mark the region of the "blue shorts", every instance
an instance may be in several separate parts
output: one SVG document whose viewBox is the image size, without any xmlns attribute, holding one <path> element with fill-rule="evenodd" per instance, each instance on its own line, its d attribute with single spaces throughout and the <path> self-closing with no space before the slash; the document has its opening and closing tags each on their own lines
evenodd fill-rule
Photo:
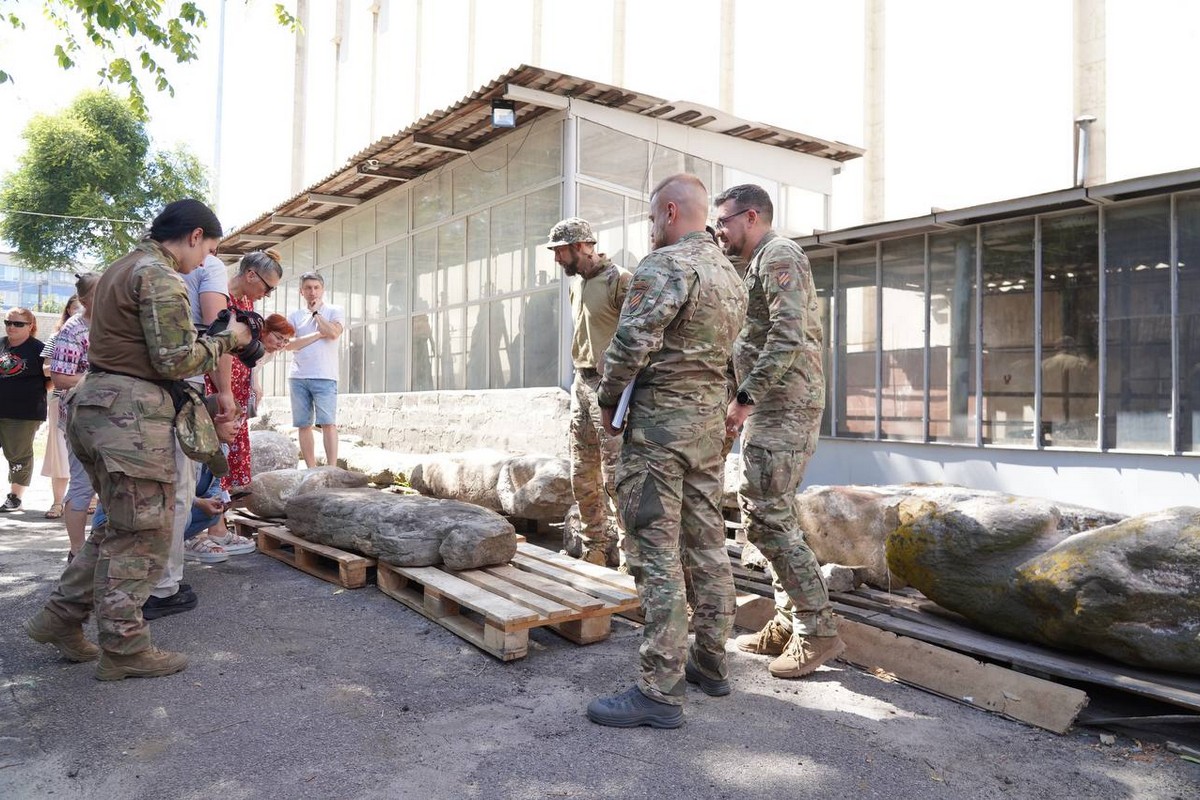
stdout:
<svg viewBox="0 0 1200 800">
<path fill-rule="evenodd" d="M 314 408 L 315 410 L 315 423 L 319 426 L 336 424 L 337 397 L 337 381 L 328 379 L 315 379 L 294 378 L 289 379 L 293 426 L 298 428 L 311 427 L 314 423 Z"/>
</svg>

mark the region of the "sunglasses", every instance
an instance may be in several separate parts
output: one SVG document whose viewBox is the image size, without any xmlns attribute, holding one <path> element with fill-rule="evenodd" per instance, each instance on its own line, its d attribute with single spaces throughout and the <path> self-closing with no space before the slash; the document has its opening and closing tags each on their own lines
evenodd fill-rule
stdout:
<svg viewBox="0 0 1200 800">
<path fill-rule="evenodd" d="M 26 327 L 29 323 L 25 321 L 15 320 L 5 320 L 4 323 L 5 327 Z"/>
<path fill-rule="evenodd" d="M 271 296 L 276 287 L 269 284 L 265 280 L 257 271 L 251 269 L 250 272 L 255 275 L 265 288 L 264 296 Z"/>
</svg>

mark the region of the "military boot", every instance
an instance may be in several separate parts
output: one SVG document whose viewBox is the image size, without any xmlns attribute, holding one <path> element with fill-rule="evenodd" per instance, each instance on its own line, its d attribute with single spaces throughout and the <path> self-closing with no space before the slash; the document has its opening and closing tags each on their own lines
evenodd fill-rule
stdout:
<svg viewBox="0 0 1200 800">
<path fill-rule="evenodd" d="M 751 653 L 775 656 L 781 656 L 793 634 L 773 618 L 757 633 L 738 636 L 735 641 L 740 651 Z"/>
<path fill-rule="evenodd" d="M 622 694 L 611 697 L 597 698 L 588 705 L 586 714 L 589 720 L 602 725 L 625 728 L 646 725 L 657 728 L 676 728 L 683 724 L 683 712 L 681 706 L 660 702 L 646 695 L 635 685 Z"/>
<path fill-rule="evenodd" d="M 105 651 L 101 656 L 96 675 L 97 679 L 106 681 L 119 680 L 129 677 L 143 677 L 148 678 L 165 676 L 181 671 L 187 667 L 188 663 L 186 656 L 181 653 L 162 651 L 152 646 L 137 653 L 125 655 L 112 653 Z"/>
<path fill-rule="evenodd" d="M 586 549 L 581 557 L 582 561 L 595 565 L 604 566 L 608 566 L 608 557 L 604 545 L 598 546 L 590 546 Z"/>
<path fill-rule="evenodd" d="M 28 636 L 36 642 L 53 644 L 66 659 L 76 662 L 83 662 L 93 660 L 99 657 L 101 653 L 100 648 L 85 638 L 81 623 L 67 621 L 44 608 L 23 624 Z"/>
<path fill-rule="evenodd" d="M 837 636 L 819 637 L 794 635 L 788 643 L 781 655 L 770 663 L 768 670 L 774 676 L 780 678 L 800 678 L 812 673 L 821 665 L 835 658 L 845 650 L 845 643 Z"/>
</svg>

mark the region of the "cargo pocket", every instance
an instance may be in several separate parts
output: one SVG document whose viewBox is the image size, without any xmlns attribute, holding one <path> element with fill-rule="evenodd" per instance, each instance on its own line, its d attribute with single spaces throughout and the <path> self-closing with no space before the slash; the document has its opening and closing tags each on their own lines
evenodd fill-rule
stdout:
<svg viewBox="0 0 1200 800">
<path fill-rule="evenodd" d="M 638 516 L 642 503 L 642 497 L 648 472 L 645 466 L 638 464 L 626 469 L 618 469 L 616 479 L 617 509 L 625 530 L 630 531 L 636 530 L 638 526 Z"/>
<path fill-rule="evenodd" d="M 791 450 L 771 451 L 755 445 L 748 445 L 743 448 L 741 485 L 738 490 L 748 497 L 759 499 L 780 496 L 798 488 L 800 473 L 803 468 L 797 453 Z"/>
<path fill-rule="evenodd" d="M 97 614 L 105 619 L 130 622 L 136 621 L 149 588 L 150 560 L 144 556 L 122 555 L 113 557 L 109 560 L 106 575 L 105 602 L 97 606 Z"/>
<path fill-rule="evenodd" d="M 173 502 L 174 484 L 132 477 L 122 473 L 111 474 L 113 486 L 112 496 L 104 498 L 108 524 L 112 529 L 122 531 L 171 531 L 170 503 Z"/>
</svg>

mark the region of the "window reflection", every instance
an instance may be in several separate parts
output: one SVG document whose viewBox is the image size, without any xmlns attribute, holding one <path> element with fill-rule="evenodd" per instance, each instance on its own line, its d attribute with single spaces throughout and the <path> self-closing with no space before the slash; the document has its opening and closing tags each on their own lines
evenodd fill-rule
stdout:
<svg viewBox="0 0 1200 800">
<path fill-rule="evenodd" d="M 838 298 L 840 310 L 838 338 L 838 373 L 840 384 L 838 394 L 838 435 L 851 438 L 875 438 L 877 385 L 876 381 L 878 326 L 876 247 L 872 244 L 862 247 L 845 249 L 838 256 Z"/>
<path fill-rule="evenodd" d="M 1036 320 L 1034 309 L 1034 283 L 1033 220 L 983 226 L 983 378 L 983 437 L 985 443 L 1032 446 L 1034 442 L 1034 335 Z"/>
<path fill-rule="evenodd" d="M 881 435 L 885 438 L 913 440 L 922 440 L 924 436 L 924 362 L 925 274 L 923 237 L 885 241 L 882 246 L 882 297 L 883 315 L 882 334 Z"/>
<path fill-rule="evenodd" d="M 971 229 L 966 231 L 929 236 L 930 290 L 929 325 L 930 329 L 929 432 L 931 440 L 965 443 L 975 442 L 976 390 L 975 350 L 976 333 L 976 232 Z"/>
</svg>

